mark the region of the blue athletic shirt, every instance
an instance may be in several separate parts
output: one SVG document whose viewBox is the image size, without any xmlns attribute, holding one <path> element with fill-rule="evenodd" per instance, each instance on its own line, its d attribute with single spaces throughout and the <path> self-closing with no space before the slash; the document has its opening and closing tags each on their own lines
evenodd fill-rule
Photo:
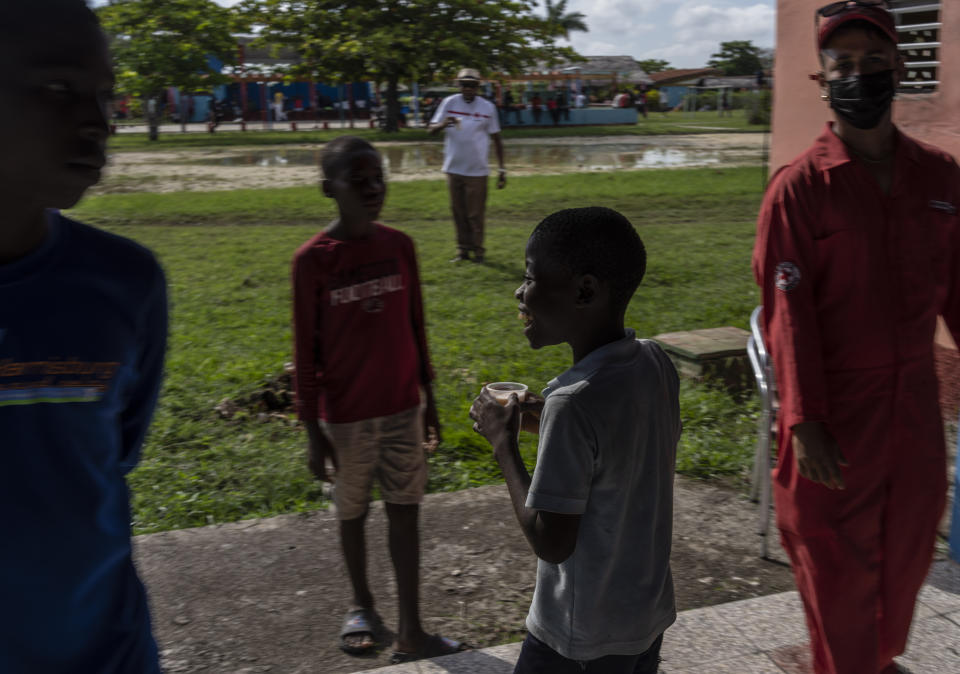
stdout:
<svg viewBox="0 0 960 674">
<path fill-rule="evenodd" d="M 0 549 L 0 672 L 7 674 L 159 674 L 157 647 L 152 636 L 146 594 L 132 563 L 129 494 L 124 476 L 135 466 L 158 394 L 167 329 L 166 289 L 162 271 L 151 252 L 132 241 L 70 220 L 50 210 L 48 236 L 40 248 L 21 260 L 0 267 Z"/>
</svg>

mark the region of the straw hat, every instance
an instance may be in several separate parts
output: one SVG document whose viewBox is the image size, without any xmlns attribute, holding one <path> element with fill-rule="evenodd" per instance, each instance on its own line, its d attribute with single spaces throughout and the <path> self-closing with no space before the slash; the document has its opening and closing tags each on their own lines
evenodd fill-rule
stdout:
<svg viewBox="0 0 960 674">
<path fill-rule="evenodd" d="M 474 82 L 479 83 L 481 79 L 479 71 L 471 68 L 461 68 L 457 74 L 456 79 L 459 82 Z"/>
</svg>

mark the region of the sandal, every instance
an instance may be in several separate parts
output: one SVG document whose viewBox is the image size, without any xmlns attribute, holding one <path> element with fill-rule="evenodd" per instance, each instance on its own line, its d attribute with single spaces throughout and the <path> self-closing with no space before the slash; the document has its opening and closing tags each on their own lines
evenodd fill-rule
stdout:
<svg viewBox="0 0 960 674">
<path fill-rule="evenodd" d="M 425 659 L 448 655 L 466 651 L 473 650 L 471 646 L 439 635 L 429 635 L 419 651 L 409 653 L 400 651 L 394 651 L 390 660 L 391 664 L 400 664 Z"/>
<path fill-rule="evenodd" d="M 361 655 L 369 652 L 376 647 L 378 635 L 382 627 L 382 620 L 376 612 L 368 609 L 361 608 L 348 610 L 345 615 L 339 636 L 340 640 L 339 648 L 350 655 Z M 362 645 L 354 645 L 347 642 L 346 637 L 358 635 L 369 635 L 369 642 Z"/>
</svg>

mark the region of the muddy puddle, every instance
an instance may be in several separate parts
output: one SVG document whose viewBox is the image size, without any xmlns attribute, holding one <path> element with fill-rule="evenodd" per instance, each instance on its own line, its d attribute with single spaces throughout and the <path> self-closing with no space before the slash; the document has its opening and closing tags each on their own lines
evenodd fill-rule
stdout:
<svg viewBox="0 0 960 674">
<path fill-rule="evenodd" d="M 147 191 L 152 192 L 196 191 L 299 186 L 317 184 L 321 145 L 186 150 L 180 151 L 117 153 L 113 155 L 105 179 L 95 191 L 102 193 Z M 509 140 L 505 145 L 507 167 L 511 175 L 553 174 L 712 166 L 721 167 L 760 164 L 763 152 L 763 138 L 758 134 L 708 134 L 685 136 L 574 138 Z M 439 141 L 431 143 L 378 143 L 390 181 L 440 178 L 444 145 Z"/>
</svg>

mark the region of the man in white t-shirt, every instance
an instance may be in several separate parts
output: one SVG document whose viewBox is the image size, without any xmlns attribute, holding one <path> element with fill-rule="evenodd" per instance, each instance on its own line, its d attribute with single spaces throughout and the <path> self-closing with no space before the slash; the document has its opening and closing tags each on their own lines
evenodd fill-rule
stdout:
<svg viewBox="0 0 960 674">
<path fill-rule="evenodd" d="M 454 262 L 469 260 L 472 251 L 474 262 L 484 262 L 483 242 L 485 205 L 487 193 L 489 143 L 492 138 L 499 168 L 497 188 L 502 189 L 506 184 L 506 171 L 497 109 L 493 103 L 477 95 L 481 77 L 476 69 L 464 68 L 459 71 L 457 78 L 461 91 L 444 99 L 433 115 L 429 129 L 431 134 L 445 133 L 443 170 L 446 174 L 457 235 L 458 253 Z"/>
</svg>

